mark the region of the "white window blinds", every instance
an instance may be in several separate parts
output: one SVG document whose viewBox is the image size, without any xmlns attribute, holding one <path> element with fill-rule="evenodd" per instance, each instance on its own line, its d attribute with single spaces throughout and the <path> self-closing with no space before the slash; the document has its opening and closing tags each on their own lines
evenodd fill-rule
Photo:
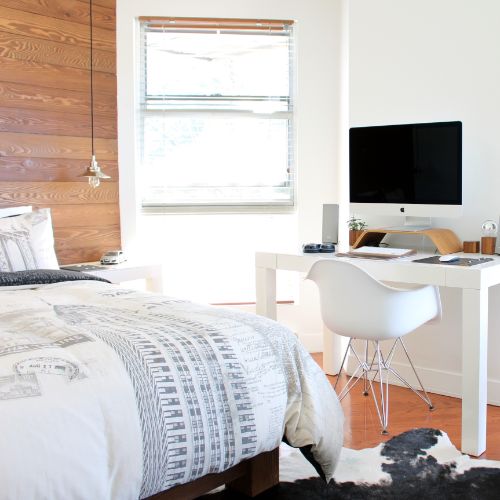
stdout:
<svg viewBox="0 0 500 500">
<path fill-rule="evenodd" d="M 142 201 L 143 207 L 225 205 L 294 205 L 293 48 L 293 23 L 289 21 L 241 20 L 231 19 L 141 18 L 142 41 L 140 118 Z"/>
</svg>

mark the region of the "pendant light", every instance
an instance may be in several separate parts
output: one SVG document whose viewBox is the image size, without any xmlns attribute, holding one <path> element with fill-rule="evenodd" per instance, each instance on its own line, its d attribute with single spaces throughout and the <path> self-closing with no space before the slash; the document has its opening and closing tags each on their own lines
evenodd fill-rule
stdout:
<svg viewBox="0 0 500 500">
<path fill-rule="evenodd" d="M 87 177 L 90 187 L 97 188 L 100 184 L 101 179 L 107 179 L 111 178 L 103 172 L 98 164 L 95 156 L 94 137 L 94 108 L 93 101 L 94 103 L 93 94 L 93 23 L 92 4 L 92 0 L 89 0 L 90 36 L 90 101 L 91 133 L 92 154 L 90 164 L 87 168 L 86 172 L 81 177 Z"/>
</svg>

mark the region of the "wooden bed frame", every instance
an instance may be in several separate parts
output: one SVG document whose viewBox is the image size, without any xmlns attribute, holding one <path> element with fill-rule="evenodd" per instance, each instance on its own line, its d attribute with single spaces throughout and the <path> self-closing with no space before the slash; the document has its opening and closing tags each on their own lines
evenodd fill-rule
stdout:
<svg viewBox="0 0 500 500">
<path fill-rule="evenodd" d="M 279 483 L 279 447 L 269 452 L 265 452 L 251 459 L 246 460 L 219 474 L 209 474 L 189 483 L 177 486 L 163 492 L 151 496 L 146 500 L 191 500 L 224 484 L 231 489 L 252 498 Z"/>
</svg>

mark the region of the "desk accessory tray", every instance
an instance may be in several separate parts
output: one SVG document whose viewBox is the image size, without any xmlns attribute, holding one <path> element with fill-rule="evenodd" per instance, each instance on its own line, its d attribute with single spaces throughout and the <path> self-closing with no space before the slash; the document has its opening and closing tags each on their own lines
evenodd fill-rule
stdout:
<svg viewBox="0 0 500 500">
<path fill-rule="evenodd" d="M 413 260 L 412 262 L 419 263 L 437 264 L 441 264 L 453 266 L 457 266 L 468 267 L 481 264 L 492 261 L 494 260 L 491 258 L 459 258 L 458 260 L 446 262 L 439 261 L 440 256 L 434 256 L 425 258 Z"/>
</svg>

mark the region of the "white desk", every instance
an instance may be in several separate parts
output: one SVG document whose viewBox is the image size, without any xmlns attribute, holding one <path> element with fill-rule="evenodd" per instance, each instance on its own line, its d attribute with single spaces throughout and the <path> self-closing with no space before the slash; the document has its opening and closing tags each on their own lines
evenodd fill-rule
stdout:
<svg viewBox="0 0 500 500">
<path fill-rule="evenodd" d="M 462 452 L 477 456 L 486 450 L 487 372 L 488 306 L 489 287 L 500 284 L 500 258 L 493 256 L 494 261 L 471 267 L 461 267 L 442 264 L 431 264 L 413 263 L 410 259 L 398 260 L 384 260 L 350 259 L 379 280 L 407 283 L 428 284 L 462 289 Z M 289 270 L 307 273 L 315 261 L 322 259 L 334 259 L 339 258 L 328 254 L 316 254 L 256 252 L 256 312 L 272 319 L 277 318 L 276 299 L 276 270 Z M 324 366 L 326 373 L 331 372 L 331 366 Z M 472 258 L 476 258 L 480 255 L 468 255 Z"/>
</svg>

